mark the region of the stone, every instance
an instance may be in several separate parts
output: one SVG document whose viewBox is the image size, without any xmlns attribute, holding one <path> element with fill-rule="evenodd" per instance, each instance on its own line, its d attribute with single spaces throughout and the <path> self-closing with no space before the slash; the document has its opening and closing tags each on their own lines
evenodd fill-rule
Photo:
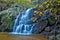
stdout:
<svg viewBox="0 0 60 40">
<path fill-rule="evenodd" d="M 50 27 L 46 27 L 45 30 L 46 32 L 50 32 L 51 31 Z"/>
</svg>

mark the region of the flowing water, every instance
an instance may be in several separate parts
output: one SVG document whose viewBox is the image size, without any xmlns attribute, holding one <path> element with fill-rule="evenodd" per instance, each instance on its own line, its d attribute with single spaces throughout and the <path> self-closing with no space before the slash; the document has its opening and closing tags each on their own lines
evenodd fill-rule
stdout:
<svg viewBox="0 0 60 40">
<path fill-rule="evenodd" d="M 22 14 L 22 16 L 20 15 L 20 11 L 15 20 L 15 22 L 13 27 L 13 31 L 14 33 L 23 34 L 32 34 L 32 30 L 34 25 L 30 22 L 27 20 L 31 18 L 31 13 L 32 15 L 31 11 L 32 13 L 33 8 L 30 8 L 26 10 L 25 14 Z M 21 17 L 20 18 L 20 16 L 21 16 Z"/>
<path fill-rule="evenodd" d="M 29 21 L 33 17 L 33 11 L 36 10 L 35 8 L 30 8 L 25 11 L 23 14 L 19 12 L 15 20 L 15 22 L 13 27 L 13 31 L 12 34 L 22 34 L 22 35 L 28 35 L 28 34 L 37 33 L 42 30 L 43 28 L 41 28 L 41 27 L 45 27 L 46 26 L 46 22 L 44 26 L 39 25 L 41 24 L 41 21 L 40 20 L 43 20 L 46 19 L 45 16 L 42 16 L 41 19 L 39 19 L 40 22 L 34 23 L 32 21 Z M 41 27 L 40 27 L 41 26 Z"/>
</svg>

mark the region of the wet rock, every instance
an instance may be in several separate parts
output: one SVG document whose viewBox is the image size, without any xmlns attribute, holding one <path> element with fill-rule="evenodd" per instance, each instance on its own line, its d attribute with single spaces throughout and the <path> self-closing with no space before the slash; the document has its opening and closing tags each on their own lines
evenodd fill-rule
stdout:
<svg viewBox="0 0 60 40">
<path fill-rule="evenodd" d="M 0 24 L 1 25 L 2 25 L 1 21 Z"/>
<path fill-rule="evenodd" d="M 53 36 L 49 36 L 49 40 L 59 40 L 55 37 L 57 36 L 51 35 Z"/>
<path fill-rule="evenodd" d="M 58 40 L 60 40 L 60 34 L 59 34 L 56 36 Z"/>
<path fill-rule="evenodd" d="M 43 36 L 48 38 L 49 36 L 49 32 L 46 32 L 44 31 L 40 33 L 42 36 L 43 34 Z"/>
<path fill-rule="evenodd" d="M 51 31 L 50 27 L 46 27 L 45 30 L 46 32 L 50 32 Z"/>
</svg>

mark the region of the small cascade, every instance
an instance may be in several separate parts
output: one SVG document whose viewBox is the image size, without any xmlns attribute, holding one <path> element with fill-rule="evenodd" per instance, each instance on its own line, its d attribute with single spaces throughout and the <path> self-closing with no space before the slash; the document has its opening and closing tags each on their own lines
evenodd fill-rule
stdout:
<svg viewBox="0 0 60 40">
<path fill-rule="evenodd" d="M 35 8 L 30 8 L 26 10 L 26 12 L 22 13 L 19 12 L 19 14 L 17 16 L 15 20 L 14 26 L 13 26 L 13 32 L 11 34 L 22 34 L 22 35 L 29 35 L 29 34 L 34 34 L 40 32 L 41 30 L 43 30 L 44 27 L 47 25 L 47 23 L 44 23 L 44 25 L 43 25 L 43 21 L 41 21 L 47 19 L 47 17 L 46 16 L 43 16 L 41 18 L 39 18 L 39 20 L 38 20 L 39 22 L 33 22 L 30 19 L 33 17 L 33 12 L 34 12 L 34 10 L 37 10 Z M 30 20 L 30 21 L 29 20 Z"/>
<path fill-rule="evenodd" d="M 31 18 L 32 14 L 31 12 L 33 12 L 33 8 L 29 8 L 31 9 L 27 9 L 24 15 L 23 13 L 21 17 L 20 16 L 20 11 L 15 20 L 15 22 L 13 28 L 13 32 L 17 33 L 26 34 L 31 34 L 32 32 L 32 31 L 34 24 L 33 24 L 30 22 L 27 21 Z"/>
</svg>

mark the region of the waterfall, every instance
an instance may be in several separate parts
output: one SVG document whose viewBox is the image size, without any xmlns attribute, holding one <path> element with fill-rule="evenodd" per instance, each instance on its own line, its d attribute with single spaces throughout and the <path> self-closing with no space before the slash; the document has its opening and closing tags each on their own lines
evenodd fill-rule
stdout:
<svg viewBox="0 0 60 40">
<path fill-rule="evenodd" d="M 37 10 L 35 8 L 30 8 L 26 10 L 24 13 L 21 13 L 19 12 L 15 20 L 15 22 L 14 21 L 13 32 L 11 34 L 22 34 L 22 35 L 28 35 L 33 33 L 37 33 L 40 32 L 47 25 L 47 23 L 44 23 L 43 27 L 41 23 L 43 23 L 43 21 L 42 20 L 46 20 L 47 18 L 44 13 L 44 16 L 41 17 L 41 18 L 39 17 L 39 20 L 38 20 L 39 22 L 33 22 L 30 19 L 33 17 L 33 11 Z M 29 20 L 30 20 L 30 21 Z"/>
<path fill-rule="evenodd" d="M 19 33 L 19 34 L 32 34 L 33 26 L 34 26 L 34 24 L 31 24 L 31 22 L 28 22 L 29 19 L 31 18 L 31 16 L 34 9 L 33 8 L 30 8 L 26 10 L 25 14 L 22 14 L 22 16 L 20 15 L 21 13 L 19 12 L 19 14 L 17 16 L 15 20 L 14 26 L 13 26 L 13 32 L 15 32 L 15 33 Z M 21 16 L 21 17 L 20 16 Z"/>
</svg>

